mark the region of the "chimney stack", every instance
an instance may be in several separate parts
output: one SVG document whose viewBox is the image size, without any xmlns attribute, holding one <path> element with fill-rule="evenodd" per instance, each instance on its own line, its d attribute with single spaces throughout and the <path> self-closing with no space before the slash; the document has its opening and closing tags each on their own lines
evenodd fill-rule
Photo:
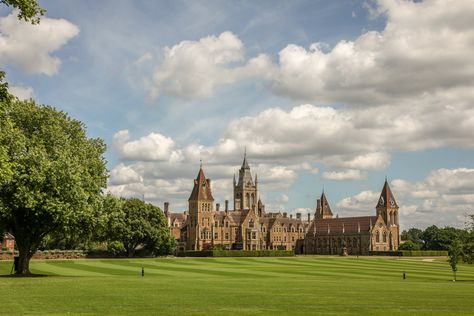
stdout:
<svg viewBox="0 0 474 316">
<path fill-rule="evenodd" d="M 290 219 L 294 218 L 293 217 L 292 213 L 291 215 L 290 213 Z"/>
<path fill-rule="evenodd" d="M 287 212 L 283 212 L 283 217 L 286 218 L 287 216 Z"/>
<path fill-rule="evenodd" d="M 310 221 L 311 214 L 309 213 L 307 214 L 308 220 L 309 223 Z"/>
<path fill-rule="evenodd" d="M 228 200 L 225 200 L 225 210 L 227 213 L 228 209 Z"/>
<path fill-rule="evenodd" d="M 164 202 L 164 212 L 167 216 L 169 212 L 169 202 Z"/>
<path fill-rule="evenodd" d="M 216 211 L 218 212 L 220 208 L 220 203 L 216 203 Z"/>
<path fill-rule="evenodd" d="M 301 213 L 296 213 L 296 217 L 299 221 L 301 218 Z"/>
</svg>

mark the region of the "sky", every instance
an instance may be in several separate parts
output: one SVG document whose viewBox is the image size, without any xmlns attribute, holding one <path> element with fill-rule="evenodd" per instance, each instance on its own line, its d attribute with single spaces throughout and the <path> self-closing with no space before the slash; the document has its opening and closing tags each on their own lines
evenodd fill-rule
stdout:
<svg viewBox="0 0 474 316">
<path fill-rule="evenodd" d="M 434 225 L 464 227 L 467 215 L 474 212 L 474 4 L 469 0 L 400 1 L 396 0 L 364 1 L 126 1 L 52 0 L 38 2 L 47 12 L 38 26 L 17 20 L 15 13 L 3 5 L 0 10 L 0 67 L 6 70 L 11 92 L 20 98 L 34 98 L 38 103 L 52 105 L 85 123 L 89 137 L 104 139 L 107 144 L 106 158 L 110 175 L 107 190 L 119 196 L 144 198 L 148 202 L 161 206 L 168 200 L 173 211 L 185 211 L 201 159 L 206 176 L 211 179 L 215 202 L 232 201 L 232 179 L 241 165 L 245 148 L 253 175 L 258 174 L 260 196 L 268 211 L 314 213 L 316 201 L 323 189 L 335 214 L 349 216 L 372 215 L 386 177 L 399 205 L 402 229 Z"/>
</svg>

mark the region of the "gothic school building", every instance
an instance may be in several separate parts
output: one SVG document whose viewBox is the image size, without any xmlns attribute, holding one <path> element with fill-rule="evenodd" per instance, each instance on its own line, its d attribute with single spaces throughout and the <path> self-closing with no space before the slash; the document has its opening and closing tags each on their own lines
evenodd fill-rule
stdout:
<svg viewBox="0 0 474 316">
<path fill-rule="evenodd" d="M 363 255 L 373 251 L 397 250 L 400 242 L 399 217 L 399 209 L 386 179 L 373 216 L 349 217 L 334 217 L 324 191 L 317 201 L 315 213 L 312 220 L 310 214 L 304 220 L 298 212 L 295 217 L 284 212 L 267 212 L 258 194 L 258 177 L 253 178 L 245 155 L 237 180 L 233 179 L 233 209 L 229 209 L 229 204 L 226 199 L 224 210 L 220 209 L 219 203 L 214 203 L 211 186 L 211 180 L 206 178 L 201 165 L 188 201 L 188 210 L 182 213 L 169 212 L 169 203 L 165 202 L 164 209 L 171 230 L 178 242 L 178 251 L 191 250 L 206 250 L 215 248 L 245 250 L 292 250 L 301 254 L 338 254 Z"/>
</svg>

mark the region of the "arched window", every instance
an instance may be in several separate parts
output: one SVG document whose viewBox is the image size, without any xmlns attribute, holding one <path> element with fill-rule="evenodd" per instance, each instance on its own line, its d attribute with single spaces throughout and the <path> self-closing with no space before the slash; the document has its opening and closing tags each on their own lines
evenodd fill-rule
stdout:
<svg viewBox="0 0 474 316">
<path fill-rule="evenodd" d="M 255 202 L 254 201 L 254 194 L 252 193 L 250 197 L 250 205 L 249 206 L 250 208 L 253 207 Z"/>
<path fill-rule="evenodd" d="M 380 234 L 377 230 L 376 233 L 376 242 L 380 242 Z"/>
<path fill-rule="evenodd" d="M 246 200 L 244 205 L 246 206 L 244 207 L 250 208 L 250 204 L 249 206 L 250 200 L 250 195 L 248 192 L 246 195 Z"/>
<path fill-rule="evenodd" d="M 383 234 L 383 242 L 387 242 L 387 235 L 385 231 Z"/>
<path fill-rule="evenodd" d="M 248 224 L 249 228 L 254 228 L 254 222 L 252 218 L 249 222 L 249 226 Z"/>
</svg>

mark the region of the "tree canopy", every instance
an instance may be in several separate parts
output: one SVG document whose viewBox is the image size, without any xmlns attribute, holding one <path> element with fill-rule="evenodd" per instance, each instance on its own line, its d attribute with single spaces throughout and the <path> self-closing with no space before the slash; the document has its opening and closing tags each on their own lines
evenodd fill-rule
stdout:
<svg viewBox="0 0 474 316">
<path fill-rule="evenodd" d="M 8 7 L 11 7 L 18 10 L 18 19 L 22 20 L 36 24 L 40 22 L 40 17 L 43 16 L 46 10 L 40 7 L 36 0 L 0 0 L 0 2 Z"/>
<path fill-rule="evenodd" d="M 14 234 L 20 255 L 20 273 L 29 275 L 29 261 L 44 237 L 53 231 L 67 230 L 80 225 L 87 226 L 92 213 L 99 207 L 101 200 L 101 191 L 106 185 L 107 176 L 104 157 L 105 145 L 101 139 L 89 139 L 86 134 L 85 126 L 79 121 L 71 118 L 65 113 L 48 106 L 39 106 L 33 101 L 24 101 L 14 100 L 0 102 L 0 150 L 1 174 L 10 174 L 0 182 L 0 226 Z"/>
<path fill-rule="evenodd" d="M 156 255 L 163 254 L 168 254 L 172 252 L 175 242 L 171 235 L 168 227 L 167 220 L 160 208 L 136 198 L 126 199 L 120 199 L 111 195 L 107 195 L 104 200 L 103 211 L 105 219 L 104 239 L 110 243 L 120 242 L 126 251 L 128 256 L 132 257 L 137 247 L 142 246 L 146 248 Z"/>
</svg>

